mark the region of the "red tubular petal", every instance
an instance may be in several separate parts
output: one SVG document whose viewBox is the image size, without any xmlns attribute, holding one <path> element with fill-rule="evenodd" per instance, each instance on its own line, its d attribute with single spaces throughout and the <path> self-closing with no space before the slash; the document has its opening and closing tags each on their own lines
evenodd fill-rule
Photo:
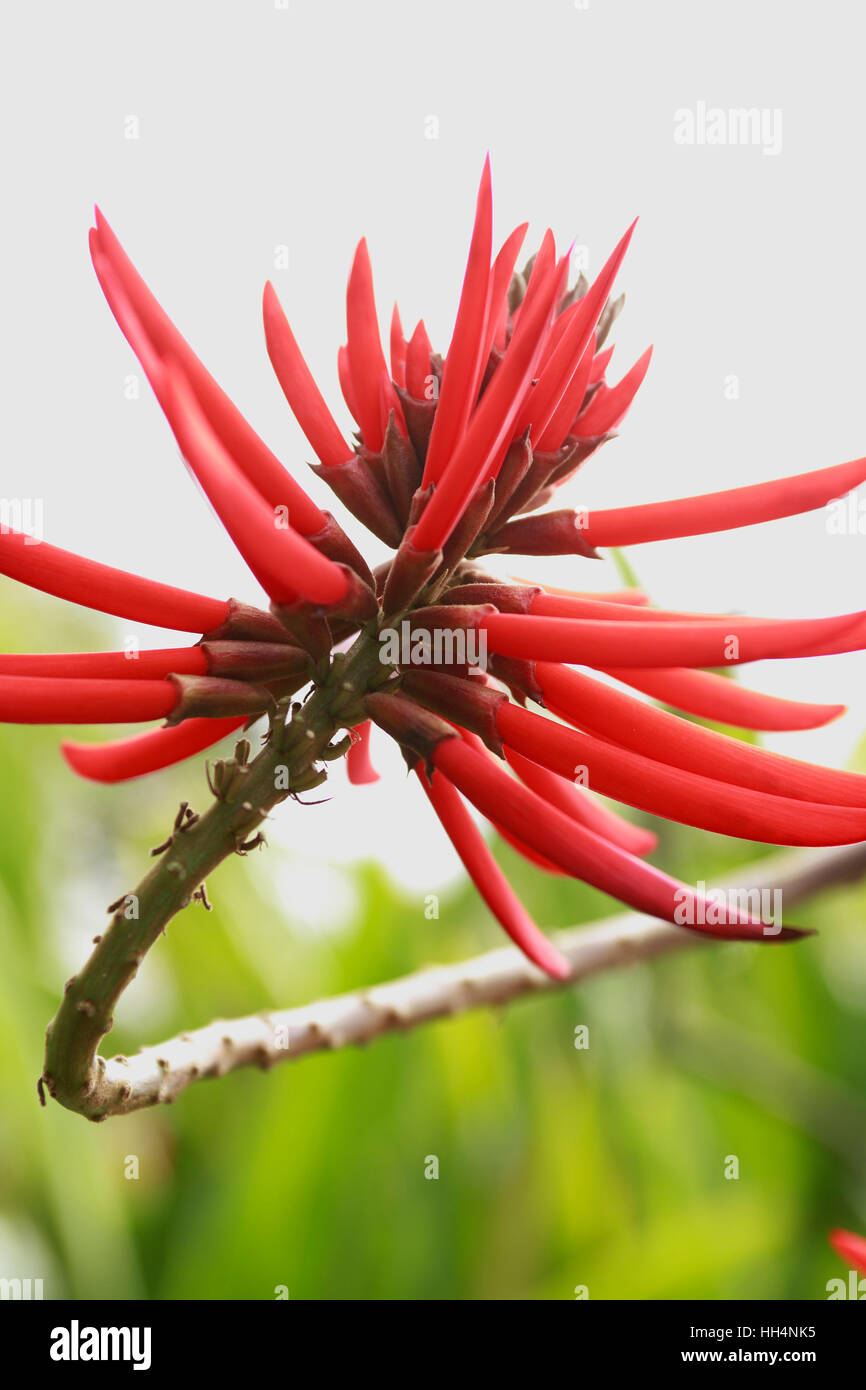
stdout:
<svg viewBox="0 0 866 1390">
<path fill-rule="evenodd" d="M 586 294 L 574 307 L 576 311 L 552 356 L 533 387 L 517 417 L 515 433 L 520 434 L 531 424 L 533 445 L 542 436 L 592 341 L 597 323 L 608 297 L 609 292 L 629 245 L 636 223 L 632 223 Z"/>
<path fill-rule="evenodd" d="M 356 249 L 347 287 L 347 311 L 348 355 L 360 418 L 359 422 L 364 442 L 371 451 L 377 453 L 381 448 L 384 437 L 384 430 L 380 413 L 380 376 L 387 368 L 382 350 L 373 287 L 372 272 L 366 240 L 362 238 Z"/>
<path fill-rule="evenodd" d="M 359 417 L 357 397 L 352 379 L 348 351 L 347 347 L 343 346 L 338 349 L 338 376 L 344 400 L 355 422 L 359 425 Z"/>
<path fill-rule="evenodd" d="M 45 677 L 127 679 L 135 680 L 163 678 L 169 674 L 205 675 L 209 672 L 205 653 L 199 645 L 188 648 L 150 650 L 127 652 L 32 654 L 0 654 L 0 675 L 37 676 Z"/>
<path fill-rule="evenodd" d="M 544 662 L 534 663 L 535 676 L 547 700 L 579 728 L 661 762 L 721 781 L 790 798 L 834 805 L 866 808 L 866 776 L 811 764 L 755 746 L 702 727 L 636 699 L 579 672 Z"/>
<path fill-rule="evenodd" d="M 490 288 L 490 266 L 492 235 L 492 197 L 489 155 L 484 164 L 467 264 L 452 337 L 445 360 L 439 398 L 429 443 L 422 480 L 423 487 L 439 481 L 465 428 L 478 394 L 483 368 L 486 364 L 485 334 Z"/>
<path fill-rule="evenodd" d="M 574 779 L 578 769 L 587 769 L 585 782 L 596 791 L 641 810 L 719 833 L 772 844 L 819 845 L 854 843 L 866 838 L 866 811 L 772 795 L 684 771 L 558 724 L 504 701 L 497 712 L 497 725 L 502 740 L 507 746 L 564 777 Z"/>
<path fill-rule="evenodd" d="M 525 859 L 546 872 L 560 876 L 566 874 L 562 868 L 540 853 L 495 820 L 490 821 L 500 836 Z M 491 755 L 484 742 L 475 732 L 449 719 L 447 722 L 456 728 L 465 741 L 487 758 Z M 546 774 L 546 770 L 538 768 L 539 772 L 553 777 L 553 774 Z"/>
<path fill-rule="evenodd" d="M 407 439 L 408 433 L 403 408 L 392 381 L 387 371 L 383 371 L 380 383 L 380 417 L 382 422 L 383 440 L 387 432 L 389 416 L 393 412 L 396 425 L 403 437 Z"/>
<path fill-rule="evenodd" d="M 837 1228 L 831 1231 L 828 1238 L 831 1245 L 838 1255 L 846 1262 L 866 1275 L 866 1238 L 846 1230 Z"/>
<path fill-rule="evenodd" d="M 651 623 L 538 617 L 534 615 L 492 614 L 483 620 L 490 649 L 504 656 L 588 665 L 603 668 L 614 666 L 718 666 L 739 664 L 757 660 L 818 654 L 832 640 L 834 650 L 857 650 L 863 645 L 863 624 L 858 613 L 820 619 L 784 620 L 732 620 L 729 625 L 715 621 L 703 622 Z M 737 648 L 734 656 L 730 643 L 735 637 Z"/>
<path fill-rule="evenodd" d="M 605 602 L 601 595 L 596 596 L 559 593 L 544 589 L 533 597 L 529 611 L 537 616 L 668 623 L 691 622 L 729 624 L 733 621 L 747 623 L 778 621 L 728 613 L 704 613 L 660 609 L 645 607 L 636 612 L 621 602 Z"/>
<path fill-rule="evenodd" d="M 742 728 L 764 731 L 795 731 L 822 727 L 846 712 L 846 706 L 838 704 L 815 704 L 790 700 L 746 689 L 736 681 L 709 671 L 684 668 L 636 668 L 609 668 L 606 673 L 654 698 L 689 714 Z"/>
<path fill-rule="evenodd" d="M 640 856 L 651 853 L 658 846 L 658 837 L 650 831 L 634 824 L 602 805 L 583 787 L 554 773 L 511 749 L 506 749 L 507 761 L 525 784 L 550 804 L 579 823 L 628 852 Z"/>
<path fill-rule="evenodd" d="M 813 510 L 859 486 L 866 478 L 866 457 L 838 465 L 755 485 L 665 502 L 590 512 L 585 516 L 586 537 L 593 546 L 620 546 L 694 535 L 699 535 L 757 524 Z"/>
<path fill-rule="evenodd" d="M 416 768 L 417 775 L 435 811 L 484 901 L 516 945 L 537 966 L 555 979 L 567 979 L 572 971 L 568 962 L 543 935 L 522 906 L 492 856 L 480 832 L 467 811 L 456 789 L 442 773 L 435 771 L 429 780 L 420 763 Z"/>
<path fill-rule="evenodd" d="M 558 876 L 566 876 L 564 870 L 528 845 L 497 822 L 490 821 L 498 835 L 526 861 L 550 874 Z"/>
<path fill-rule="evenodd" d="M 173 727 L 153 729 L 129 738 L 98 745 L 65 742 L 60 745 L 63 756 L 74 772 L 87 779 L 102 783 L 117 783 L 151 773 L 175 764 L 215 744 L 247 723 L 248 717 L 238 718 L 191 718 Z"/>
<path fill-rule="evenodd" d="M 126 255 L 110 227 L 97 209 L 97 232 L 91 232 L 91 251 L 97 276 L 117 321 L 138 357 L 149 348 L 159 356 L 172 355 L 179 361 L 213 430 L 242 471 L 271 506 L 285 505 L 290 508 L 294 526 L 304 534 L 316 534 L 326 525 L 325 516 L 267 447 L 209 373 L 164 312 Z M 134 312 L 130 318 L 118 301 L 118 290 Z"/>
<path fill-rule="evenodd" d="M 539 252 L 519 322 L 502 360 L 483 395 L 466 432 L 451 458 L 448 467 L 417 525 L 414 542 L 419 550 L 435 550 L 444 545 L 479 483 L 487 477 L 495 476 L 523 394 L 529 382 L 543 344 L 543 337 L 553 305 L 556 286 L 552 265 L 554 241 L 548 236 Z"/>
<path fill-rule="evenodd" d="M 594 358 L 589 378 L 590 384 L 595 384 L 603 380 L 605 372 L 609 363 L 614 350 L 613 346 L 601 350 Z"/>
<path fill-rule="evenodd" d="M 579 415 L 572 432 L 578 438 L 593 438 L 601 436 L 615 428 L 621 423 L 645 377 L 651 358 L 653 349 L 651 345 L 615 387 L 609 388 L 602 384 L 593 396 L 584 412 Z"/>
<path fill-rule="evenodd" d="M 279 527 L 273 511 L 236 468 L 208 424 L 193 395 L 178 372 L 169 366 L 158 384 L 161 402 L 182 452 L 246 563 L 274 602 L 290 604 L 298 597 L 317 604 L 334 605 L 346 594 L 347 584 L 344 572 L 289 526 Z"/>
<path fill-rule="evenodd" d="M 560 588 L 547 584 L 538 586 L 531 580 L 513 576 L 513 582 L 541 588 L 546 595 L 557 595 L 569 598 L 575 598 L 591 600 L 596 602 L 615 603 L 619 605 L 638 606 L 646 606 L 649 602 L 649 596 L 642 591 L 634 588 L 607 592 L 577 591 Z"/>
<path fill-rule="evenodd" d="M 493 346 L 498 346 L 496 339 L 503 318 L 507 319 L 507 294 L 514 271 L 516 260 L 528 229 L 528 222 L 519 226 L 510 234 L 497 255 L 492 268 L 490 280 L 490 294 L 485 332 L 485 350 L 482 358 L 486 361 Z"/>
<path fill-rule="evenodd" d="M 496 816 L 514 833 L 562 866 L 567 872 L 636 909 L 673 923 L 683 914 L 697 925 L 705 916 L 698 910 L 702 901 L 694 891 L 580 825 L 505 774 L 499 767 L 462 741 L 454 738 L 441 741 L 433 751 L 433 762 L 484 815 Z M 759 921 L 744 914 L 724 908 L 725 923 L 713 928 L 696 925 L 693 929 L 732 939 L 774 940 Z"/>
<path fill-rule="evenodd" d="M 570 431 L 572 422 L 577 414 L 586 393 L 593 364 L 593 346 L 596 338 L 594 332 L 592 339 L 580 359 L 548 423 L 539 435 L 536 446 L 539 451 L 555 452 L 562 446 Z"/>
<path fill-rule="evenodd" d="M 866 614 L 860 614 L 854 624 L 849 628 L 844 628 L 828 636 L 826 640 L 816 644 L 814 649 L 810 646 L 809 655 L 825 655 L 838 654 L 861 649 L 866 645 Z"/>
<path fill-rule="evenodd" d="M 432 346 L 423 321 L 419 320 L 407 347 L 406 372 L 406 389 L 412 398 L 419 401 L 429 399 L 428 391 L 431 368 Z"/>
<path fill-rule="evenodd" d="M 167 680 L 131 680 L 67 679 L 32 676 L 0 676 L 0 722 L 25 724 L 104 723 L 135 722 L 165 718 L 173 711 L 178 699 L 177 688 Z"/>
<path fill-rule="evenodd" d="M 579 313 L 579 303 L 575 302 L 555 317 L 539 360 L 538 369 L 539 376 L 543 373 L 574 317 Z"/>
<path fill-rule="evenodd" d="M 41 591 L 77 604 L 131 621 L 188 632 L 205 632 L 219 627 L 228 617 L 228 601 L 212 599 L 181 589 L 137 576 L 104 564 L 89 560 L 44 542 L 34 543 L 32 537 L 0 527 L 0 573 Z"/>
<path fill-rule="evenodd" d="M 367 720 L 355 728 L 352 732 L 356 736 L 346 756 L 346 764 L 348 779 L 352 785 L 370 784 L 379 781 L 380 777 L 372 764 L 370 753 L 371 722 Z"/>
<path fill-rule="evenodd" d="M 397 304 L 395 302 L 392 313 L 389 348 L 390 356 L 391 376 L 395 384 L 402 389 L 406 387 L 406 367 L 407 345 Z"/>
<path fill-rule="evenodd" d="M 338 466 L 352 456 L 352 449 L 345 441 L 318 388 L 299 348 L 272 284 L 267 281 L 263 296 L 263 318 L 268 354 L 278 380 L 290 407 L 319 460 L 328 466 Z"/>
</svg>

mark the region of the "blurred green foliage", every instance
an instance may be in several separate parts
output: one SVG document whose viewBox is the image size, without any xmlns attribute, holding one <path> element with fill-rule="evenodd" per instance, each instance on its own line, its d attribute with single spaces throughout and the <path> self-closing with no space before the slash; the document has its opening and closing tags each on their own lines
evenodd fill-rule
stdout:
<svg viewBox="0 0 866 1390">
<path fill-rule="evenodd" d="M 83 960 L 109 901 L 138 880 L 180 797 L 204 799 L 201 761 L 124 788 L 97 788 L 74 779 L 57 755 L 57 731 L 6 727 L 0 738 L 0 1277 L 44 1277 L 47 1297 L 270 1299 L 282 1284 L 294 1299 L 570 1299 L 582 1284 L 593 1298 L 824 1298 L 826 1281 L 843 1273 L 825 1240 L 832 1224 L 866 1228 L 866 887 L 829 893 L 796 915 L 822 934 L 792 948 L 711 948 L 593 980 L 583 987 L 384 1039 L 365 1050 L 314 1056 L 266 1074 L 250 1071 L 194 1087 L 176 1106 L 94 1125 L 36 1097 L 44 1033 L 66 976 Z M 126 1051 L 212 1019 L 330 995 L 499 944 L 498 930 L 468 887 L 442 900 L 439 920 L 426 920 L 422 898 L 395 890 L 382 863 L 354 872 L 355 909 L 341 930 L 316 938 L 279 893 L 276 850 L 226 864 L 210 885 L 216 911 L 188 908 L 154 949 L 121 1009 L 109 1047 Z M 535 871 L 502 846 L 498 852 L 538 920 L 548 928 L 596 918 L 615 906 L 594 892 Z M 38 613 L 40 647 L 100 645 L 105 632 L 45 599 L 16 598 L 0 622 L 0 647 L 29 647 Z M 761 849 L 665 825 L 656 861 L 688 880 L 712 880 Z M 578 1024 L 589 1025 L 589 1050 L 573 1045 Z M 724 1178 L 729 1155 L 739 1159 L 739 1179 Z M 430 1155 L 439 1158 L 438 1180 L 424 1178 Z"/>
</svg>

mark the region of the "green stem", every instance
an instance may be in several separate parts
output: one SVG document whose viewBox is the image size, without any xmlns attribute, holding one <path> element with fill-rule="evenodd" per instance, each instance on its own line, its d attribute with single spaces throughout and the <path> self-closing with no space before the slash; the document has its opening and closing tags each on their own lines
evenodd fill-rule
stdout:
<svg viewBox="0 0 866 1390">
<path fill-rule="evenodd" d="M 608 552 L 613 560 L 621 580 L 629 588 L 640 588 L 640 582 L 628 559 L 625 551 L 618 547 L 611 547 Z"/>
<path fill-rule="evenodd" d="M 379 647 L 374 630 L 363 630 L 348 653 L 335 657 L 323 682 L 286 724 L 286 704 L 282 704 L 272 720 L 269 737 L 258 756 L 248 764 L 245 759 L 246 747 L 239 743 L 235 761 L 222 764 L 212 807 L 198 819 L 176 825 L 160 858 L 133 893 L 125 896 L 82 970 L 67 983 L 58 1011 L 47 1031 L 44 1073 L 40 1081 L 63 1106 L 95 1120 L 104 1119 L 123 1099 L 123 1083 L 105 1081 L 106 1063 L 97 1051 L 102 1040 L 112 1029 L 115 1004 L 137 973 L 145 955 L 176 914 L 190 902 L 204 880 L 232 853 L 243 853 L 272 808 L 297 791 L 310 786 L 317 775 L 313 765 L 325 753 L 335 733 L 363 720 L 361 698 L 388 677 L 379 662 Z"/>
</svg>

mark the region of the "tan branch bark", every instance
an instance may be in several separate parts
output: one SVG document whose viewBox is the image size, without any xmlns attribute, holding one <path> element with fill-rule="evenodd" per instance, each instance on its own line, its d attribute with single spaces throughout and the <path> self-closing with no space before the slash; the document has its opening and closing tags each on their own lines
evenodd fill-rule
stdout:
<svg viewBox="0 0 866 1390">
<path fill-rule="evenodd" d="M 380 1036 L 485 1006 L 499 1005 L 564 986 L 540 973 L 515 949 L 509 946 L 454 965 L 426 969 L 387 983 L 298 1007 L 213 1023 L 142 1051 L 130 1058 L 99 1059 L 101 1095 L 114 1097 L 100 1119 L 175 1100 L 192 1083 L 249 1066 L 265 1068 L 321 1051 L 368 1043 Z M 553 933 L 553 941 L 573 966 L 566 987 L 596 974 L 688 948 L 708 949 L 716 940 L 633 913 Z M 786 910 L 827 888 L 854 881 L 866 873 L 865 843 L 839 849 L 780 854 L 740 869 L 728 885 L 782 890 Z"/>
</svg>

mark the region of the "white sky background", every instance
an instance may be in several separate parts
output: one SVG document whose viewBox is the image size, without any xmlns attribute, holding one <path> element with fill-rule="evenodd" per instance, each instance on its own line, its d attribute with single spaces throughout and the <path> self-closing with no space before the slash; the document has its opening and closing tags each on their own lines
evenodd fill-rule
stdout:
<svg viewBox="0 0 866 1390">
<path fill-rule="evenodd" d="M 337 388 L 336 347 L 345 340 L 344 285 L 357 237 L 368 236 L 384 334 L 395 296 L 409 329 L 423 313 L 436 347 L 446 350 L 460 287 L 482 158 L 491 149 L 498 245 L 518 221 L 532 219 L 527 253 L 551 224 L 561 247 L 577 237 L 594 273 L 635 214 L 642 216 L 618 284 L 628 292 L 610 375 L 615 381 L 650 341 L 655 359 L 620 439 L 599 452 L 565 496 L 576 505 L 618 505 L 734 486 L 839 462 L 865 452 L 862 15 L 855 4 L 743 3 L 572 1 L 439 0 L 437 5 L 358 0 L 237 3 L 43 3 L 6 16 L 0 84 L 4 136 L 2 497 L 43 497 L 47 539 L 97 559 L 218 596 L 257 597 L 255 584 L 188 477 L 146 384 L 138 401 L 125 399 L 124 382 L 137 366 L 102 299 L 86 251 L 93 202 L 99 202 L 139 269 L 199 354 L 279 456 L 303 479 L 309 451 L 268 365 L 261 326 L 260 290 L 270 276 L 340 424 L 351 428 Z M 864 535 L 830 536 L 821 512 L 762 528 L 634 548 L 629 555 L 652 599 L 664 605 L 793 617 L 864 607 Z M 379 743 L 376 760 L 393 774 L 373 789 L 349 789 L 333 776 L 334 801 L 313 811 L 285 810 L 270 834 L 304 853 L 346 859 L 378 853 L 384 838 L 402 847 L 400 878 L 430 881 L 454 863 L 422 797 Z M 768 741 L 800 757 L 842 764 L 866 723 L 866 660 L 860 655 L 743 668 L 755 687 L 800 698 L 846 701 L 852 712 L 835 727 Z M 698 104 L 781 110 L 782 151 L 676 145 L 673 113 Z M 614 566 L 573 560 L 524 561 L 515 570 L 577 587 L 616 587 Z M 331 505 L 328 491 L 311 475 L 303 480 L 319 503 Z M 289 270 L 274 270 L 275 247 L 289 247 Z M 128 626 L 107 620 L 111 643 L 131 634 Z M 140 632 L 143 642 L 172 644 L 179 636 Z M 739 399 L 725 399 L 728 375 L 739 378 Z M 139 139 L 125 139 L 129 116 L 140 122 Z"/>
</svg>

